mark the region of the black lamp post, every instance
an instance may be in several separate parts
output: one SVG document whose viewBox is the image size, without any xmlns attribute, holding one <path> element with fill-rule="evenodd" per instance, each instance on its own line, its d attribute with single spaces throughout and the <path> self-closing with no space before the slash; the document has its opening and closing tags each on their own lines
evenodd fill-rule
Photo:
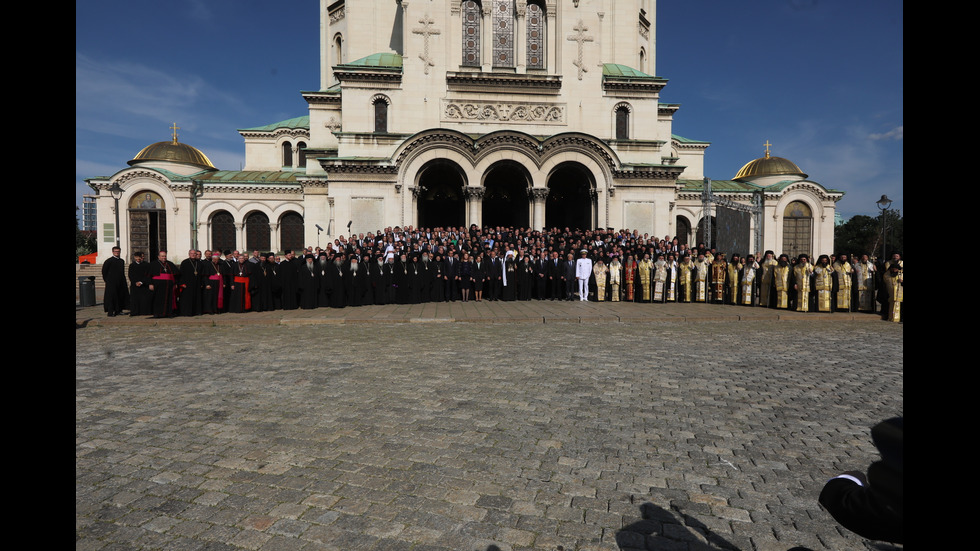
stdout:
<svg viewBox="0 0 980 551">
<path fill-rule="evenodd" d="M 112 186 L 109 189 L 115 203 L 114 212 L 115 210 L 115 246 L 120 248 L 120 227 L 119 204 L 123 191 L 118 182 L 114 182 Z"/>
<path fill-rule="evenodd" d="M 882 195 L 880 199 L 876 203 L 881 212 L 882 222 L 882 255 L 881 262 L 883 263 L 887 261 L 886 252 L 886 230 L 887 226 L 886 221 L 886 214 L 893 202 L 886 195 Z"/>
</svg>

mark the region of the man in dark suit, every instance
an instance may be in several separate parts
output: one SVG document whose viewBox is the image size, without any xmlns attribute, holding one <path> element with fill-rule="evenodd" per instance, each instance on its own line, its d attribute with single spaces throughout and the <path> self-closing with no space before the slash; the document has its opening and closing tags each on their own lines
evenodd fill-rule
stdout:
<svg viewBox="0 0 980 551">
<path fill-rule="evenodd" d="M 459 260 L 453 252 L 446 253 L 444 264 L 443 275 L 445 279 L 445 291 L 447 300 L 454 302 L 459 293 L 457 277 L 459 273 Z"/>
</svg>

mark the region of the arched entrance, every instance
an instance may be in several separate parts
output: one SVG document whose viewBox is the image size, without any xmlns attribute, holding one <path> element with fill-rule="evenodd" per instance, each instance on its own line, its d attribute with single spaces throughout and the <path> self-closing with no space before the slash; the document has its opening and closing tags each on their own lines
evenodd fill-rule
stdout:
<svg viewBox="0 0 980 551">
<path fill-rule="evenodd" d="M 591 172 L 578 163 L 569 162 L 561 164 L 553 171 L 548 180 L 549 191 L 546 203 L 545 224 L 546 228 L 594 229 L 595 202 L 593 196 L 595 185 Z"/>
<path fill-rule="evenodd" d="M 417 184 L 418 227 L 427 228 L 465 226 L 465 212 L 466 202 L 463 194 L 463 190 L 466 184 L 461 169 L 453 163 L 441 160 L 429 162 L 421 169 Z"/>
<path fill-rule="evenodd" d="M 142 191 L 133 195 L 129 202 L 128 208 L 129 218 L 129 248 L 130 252 L 140 251 L 145 253 L 147 258 L 155 258 L 160 250 L 167 250 L 167 221 L 165 204 L 161 196 L 153 192 L 147 191 Z"/>
<path fill-rule="evenodd" d="M 525 227 L 530 226 L 528 189 L 530 185 L 530 178 L 527 172 L 520 164 L 512 162 L 503 162 L 494 165 L 488 170 L 484 179 L 485 194 L 483 198 L 483 206 L 482 221 L 484 226 Z"/>
<path fill-rule="evenodd" d="M 783 213 L 783 227 L 782 252 L 793 258 L 804 253 L 812 256 L 812 238 L 813 218 L 811 209 L 807 204 L 801 201 L 793 201 L 787 205 Z"/>
</svg>

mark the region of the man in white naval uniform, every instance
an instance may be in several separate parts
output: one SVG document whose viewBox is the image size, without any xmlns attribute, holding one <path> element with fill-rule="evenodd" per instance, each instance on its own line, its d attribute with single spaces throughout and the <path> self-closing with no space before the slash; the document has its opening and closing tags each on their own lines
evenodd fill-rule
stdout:
<svg viewBox="0 0 980 551">
<path fill-rule="evenodd" d="M 580 301 L 587 301 L 589 289 L 588 285 L 593 269 L 593 261 L 587 257 L 587 251 L 583 249 L 581 252 L 582 257 L 578 259 L 576 263 L 576 278 L 578 282 L 579 288 Z"/>
</svg>

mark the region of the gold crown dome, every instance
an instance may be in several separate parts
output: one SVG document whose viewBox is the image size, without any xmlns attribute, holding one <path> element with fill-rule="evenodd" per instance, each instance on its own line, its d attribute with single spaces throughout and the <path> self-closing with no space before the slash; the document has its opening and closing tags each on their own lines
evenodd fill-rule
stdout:
<svg viewBox="0 0 980 551">
<path fill-rule="evenodd" d="M 738 172 L 732 180 L 748 179 L 765 176 L 780 175 L 795 175 L 804 178 L 809 177 L 796 164 L 786 158 L 771 156 L 768 148 L 772 145 L 767 142 L 766 147 L 765 156 L 751 161 L 743 166 Z"/>
<path fill-rule="evenodd" d="M 147 146 L 140 151 L 133 160 L 128 161 L 130 166 L 147 161 L 166 161 L 199 167 L 204 169 L 217 170 L 205 154 L 193 146 L 178 142 L 176 132 L 177 128 L 175 124 L 171 128 L 173 132 L 171 141 L 158 142 Z"/>
</svg>

